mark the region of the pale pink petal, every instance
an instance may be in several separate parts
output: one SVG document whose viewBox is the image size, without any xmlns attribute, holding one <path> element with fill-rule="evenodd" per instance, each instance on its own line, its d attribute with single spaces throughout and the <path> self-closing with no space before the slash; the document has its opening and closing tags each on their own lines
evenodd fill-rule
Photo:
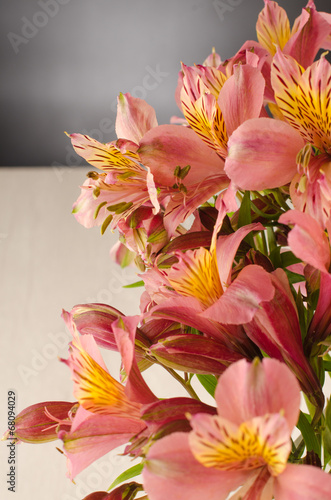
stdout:
<svg viewBox="0 0 331 500">
<path fill-rule="evenodd" d="M 152 174 L 153 174 L 156 185 L 173 186 L 175 181 L 174 172 L 177 165 L 184 167 L 190 164 L 191 168 L 183 183 L 186 187 L 199 182 L 208 176 L 223 174 L 224 162 L 214 151 L 201 141 L 194 131 L 186 127 L 174 125 L 161 125 L 148 131 L 141 141 L 140 146 L 138 151 L 143 164 L 149 167 Z"/>
<path fill-rule="evenodd" d="M 73 431 L 68 432 L 62 431 L 58 434 L 59 438 L 63 440 L 65 453 L 68 459 L 68 470 L 70 478 L 72 479 L 90 464 L 108 452 L 121 445 L 126 443 L 135 435 L 145 427 L 144 423 L 134 419 L 120 417 L 90 414 L 90 418 L 85 418 L 81 424 Z"/>
<path fill-rule="evenodd" d="M 270 189 L 284 185 L 291 181 L 297 171 L 296 160 L 297 154 L 305 144 L 299 133 L 288 124 L 282 121 L 269 118 L 253 118 L 245 122 L 236 129 L 229 139 L 228 156 L 225 163 L 225 172 L 236 185 L 242 189 L 253 190 L 259 190 Z"/>
<path fill-rule="evenodd" d="M 293 224 L 294 228 L 290 232 L 288 236 L 288 244 L 295 255 L 305 262 L 322 271 L 327 273 L 330 265 L 330 247 L 328 239 L 325 233 L 315 219 L 308 214 L 295 210 L 291 210 L 280 216 L 279 221 L 284 224 Z"/>
<path fill-rule="evenodd" d="M 117 137 L 127 139 L 137 144 L 138 144 L 147 131 L 157 126 L 158 125 L 156 117 L 155 110 L 148 104 L 144 100 L 130 96 L 130 92 L 125 94 L 120 94 L 118 98 L 118 103 L 115 127 Z"/>
<path fill-rule="evenodd" d="M 101 225 L 106 217 L 109 215 L 109 211 L 107 211 L 106 206 L 110 201 L 110 193 L 106 191 L 100 191 L 100 194 L 96 197 L 94 193 L 98 183 L 94 180 L 88 177 L 81 188 L 81 193 L 73 206 L 73 213 L 77 221 L 85 227 L 88 228 Z"/>
<path fill-rule="evenodd" d="M 215 398 L 217 403 L 219 415 L 238 425 L 257 416 L 262 416 L 269 413 L 278 413 L 283 411 L 290 430 L 294 427 L 299 416 L 300 396 L 300 388 L 296 378 L 285 364 L 271 358 L 265 358 L 260 362 L 249 363 L 245 360 L 241 360 L 231 365 L 220 377 L 215 393 Z"/>
<path fill-rule="evenodd" d="M 270 301 L 274 294 L 274 289 L 269 275 L 262 267 L 255 265 L 249 265 L 242 270 L 218 301 L 202 313 L 201 316 L 218 322 L 222 324 L 242 324 L 250 322 L 259 308 L 262 301 Z"/>
<path fill-rule="evenodd" d="M 240 228 L 233 234 L 225 236 L 221 236 L 217 239 L 216 250 L 219 272 L 221 284 L 224 290 L 231 284 L 231 277 L 232 265 L 239 246 L 243 239 L 252 231 L 260 231 L 265 228 L 259 223 L 253 223 Z"/>
<path fill-rule="evenodd" d="M 288 464 L 284 472 L 275 478 L 274 489 L 275 500 L 330 500 L 331 490 L 331 475 L 314 466 L 304 465 Z"/>
<path fill-rule="evenodd" d="M 209 500 L 225 500 L 229 492 L 242 484 L 250 475 L 245 471 L 220 471 L 216 469 L 204 467 L 193 456 L 188 443 L 188 433 L 174 433 L 154 443 L 146 456 L 146 464 L 142 473 L 144 488 L 150 500 L 181 500 L 185 499 L 198 500 L 205 498 Z"/>
<path fill-rule="evenodd" d="M 315 7 L 311 7 L 308 9 L 306 8 L 302 9 L 302 14 L 296 20 L 292 31 L 292 35 L 285 46 L 283 52 L 292 56 L 305 68 L 312 64 L 320 48 L 328 49 L 328 39 L 331 30 L 330 21 L 322 15 L 323 14 L 316 11 Z"/>
<path fill-rule="evenodd" d="M 234 74 L 229 78 L 225 82 L 219 93 L 218 102 L 223 114 L 228 135 L 230 136 L 237 127 L 250 118 L 255 118 L 259 117 L 263 104 L 265 81 L 260 71 L 255 67 L 239 64 L 234 69 Z"/>
<path fill-rule="evenodd" d="M 135 338 L 137 326 L 140 320 L 140 316 L 125 316 L 127 317 L 118 318 L 112 325 L 119 352 L 120 352 L 124 368 L 127 375 L 127 380 L 125 388 L 125 394 L 130 400 L 144 404 L 152 403 L 157 399 L 149 388 L 142 376 L 137 364 L 137 361 L 135 357 Z"/>
</svg>

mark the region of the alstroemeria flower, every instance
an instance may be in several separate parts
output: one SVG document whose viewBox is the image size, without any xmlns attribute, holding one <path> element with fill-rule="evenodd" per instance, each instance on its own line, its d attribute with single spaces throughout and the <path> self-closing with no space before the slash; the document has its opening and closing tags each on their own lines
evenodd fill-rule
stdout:
<svg viewBox="0 0 331 500">
<path fill-rule="evenodd" d="M 236 327 L 251 320 L 258 309 L 261 301 L 268 301 L 273 297 L 274 291 L 269 275 L 261 266 L 251 265 L 246 267 L 232 280 L 232 266 L 238 248 L 242 240 L 250 231 L 263 229 L 262 224 L 253 224 L 243 227 L 231 235 L 219 237 L 215 250 L 208 250 L 202 247 L 184 252 L 174 252 L 179 261 L 167 270 L 150 269 L 142 276 L 152 304 L 145 315 L 166 318 L 193 327 L 223 343 L 225 348 L 229 349 L 248 357 L 257 355 L 256 349 L 241 329 Z"/>
<path fill-rule="evenodd" d="M 178 500 L 184 498 L 199 500 L 205 496 L 209 500 L 225 500 L 230 493 L 241 488 L 229 498 L 251 500 L 271 500 L 274 494 L 275 500 L 304 499 L 318 498 L 320 500 L 329 500 L 331 485 L 331 476 L 313 466 L 291 464 L 287 462 L 291 449 L 291 432 L 298 419 L 300 400 L 300 389 L 294 376 L 285 365 L 273 359 L 264 359 L 261 363 L 257 361 L 250 364 L 244 359 L 230 366 L 220 378 L 215 393 L 218 414 L 215 416 L 202 413 L 192 416 L 189 420 L 193 431 L 185 433 L 174 433 L 156 442 L 149 450 L 143 472 L 144 487 L 150 500 Z"/>
<path fill-rule="evenodd" d="M 264 79 L 258 67 L 258 57 L 248 52 L 246 56 L 252 64 L 239 64 L 233 68 L 233 74 L 227 78 L 224 68 L 217 68 L 205 66 L 188 67 L 182 64 L 183 76 L 181 95 L 181 104 L 184 115 L 189 125 L 209 147 L 216 151 L 221 158 L 226 158 L 228 138 L 237 127 L 247 119 L 260 116 L 263 105 L 263 99 L 265 84 Z"/>
<path fill-rule="evenodd" d="M 200 141 L 192 130 L 174 125 L 162 125 L 158 126 L 153 108 L 144 101 L 127 94 L 120 94 L 116 124 L 116 129 L 119 139 L 111 143 L 103 144 L 88 136 L 77 134 L 70 135 L 75 151 L 93 166 L 103 171 L 102 173 L 92 172 L 82 187 L 82 193 L 74 205 L 73 211 L 78 221 L 87 227 L 102 224 L 103 232 L 109 223 L 111 228 L 115 228 L 119 221 L 126 219 L 142 206 L 152 208 L 154 216 L 162 208 L 165 212 L 165 226 L 170 236 L 174 233 L 177 226 L 191 214 L 199 205 L 228 185 L 229 181 L 224 172 L 224 163 L 217 154 Z M 182 204 L 186 205 L 186 211 L 182 210 Z"/>
<path fill-rule="evenodd" d="M 236 185 L 242 189 L 261 190 L 276 188 L 291 182 L 290 189 L 291 198 L 295 208 L 310 213 L 324 228 L 331 214 L 331 118 L 329 102 L 329 95 L 331 91 L 331 64 L 323 57 L 304 70 L 291 56 L 285 56 L 279 49 L 273 59 L 271 78 L 277 104 L 282 114 L 283 120 L 267 118 L 255 118 L 246 121 L 234 131 L 229 141 L 229 148 L 225 171 Z"/>
<path fill-rule="evenodd" d="M 312 64 L 320 47 L 326 49 L 330 48 L 331 20 L 322 13 L 317 11 L 314 2 L 310 0 L 305 8 L 302 9 L 302 13 L 295 21 L 291 30 L 289 20 L 286 11 L 274 1 L 269 0 L 265 0 L 265 6 L 259 15 L 256 27 L 257 33 L 257 37 L 261 46 L 267 50 L 271 55 L 275 54 L 277 46 L 281 49 L 283 53 L 293 57 L 305 68 Z"/>
<path fill-rule="evenodd" d="M 72 478 L 94 461 L 109 451 L 129 441 L 146 428 L 146 424 L 140 419 L 140 412 L 142 404 L 138 399 L 140 390 L 142 390 L 142 399 L 152 403 L 156 398 L 152 396 L 148 397 L 143 391 L 142 384 L 134 385 L 137 378 L 131 378 L 131 389 L 126 394 L 126 387 L 112 377 L 107 369 L 95 342 L 91 335 L 86 335 L 79 337 L 75 334 L 70 349 L 70 355 L 68 360 L 62 360 L 70 367 L 74 384 L 74 394 L 77 399 L 79 406 L 69 432 L 62 430 L 58 433 L 58 437 L 63 440 L 65 453 L 68 459 L 69 476 Z M 147 388 L 148 394 L 152 395 L 151 391 Z"/>
</svg>

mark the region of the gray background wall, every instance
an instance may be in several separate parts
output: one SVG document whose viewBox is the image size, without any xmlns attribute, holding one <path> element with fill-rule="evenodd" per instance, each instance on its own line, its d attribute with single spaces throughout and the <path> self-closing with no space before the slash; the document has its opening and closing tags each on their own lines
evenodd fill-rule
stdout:
<svg viewBox="0 0 331 500">
<path fill-rule="evenodd" d="M 179 113 L 173 98 L 181 60 L 189 65 L 202 62 L 214 46 L 224 60 L 233 55 L 246 39 L 256 39 L 255 24 L 259 12 L 263 6 L 263 0 L 136 0 L 40 0 L 36 1 L 16 0 L 3 0 L 0 22 L 2 37 L 0 57 L 1 69 L 1 98 L 2 132 L 0 165 L 77 165 L 81 160 L 74 154 L 63 131 L 88 133 L 105 142 L 115 139 L 114 129 L 116 98 L 119 92 L 130 92 L 145 99 L 156 109 L 159 123 L 167 123 L 172 115 Z M 300 0 L 282 1 L 278 3 L 286 8 L 292 22 L 306 2 Z M 316 0 L 318 10 L 327 10 L 330 0 Z"/>
</svg>

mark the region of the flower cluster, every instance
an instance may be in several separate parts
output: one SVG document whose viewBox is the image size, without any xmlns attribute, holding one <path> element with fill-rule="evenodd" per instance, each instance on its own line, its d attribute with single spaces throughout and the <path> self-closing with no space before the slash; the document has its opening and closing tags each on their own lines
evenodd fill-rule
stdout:
<svg viewBox="0 0 331 500">
<path fill-rule="evenodd" d="M 111 253 L 120 265 L 137 265 L 140 280 L 133 285 L 143 287 L 139 314 L 127 316 L 107 304 L 80 304 L 62 315 L 72 334 L 68 359 L 62 360 L 71 370 L 75 402 L 42 402 L 26 409 L 16 418 L 16 439 L 32 443 L 61 439 L 72 479 L 95 460 L 124 443 L 126 454 L 141 461 L 126 473 L 126 481 L 142 473 L 141 482 L 127 482 L 109 491 L 90 494 L 88 500 L 130 500 L 137 497 L 152 500 L 200 499 L 307 499 L 328 500 L 331 495 L 331 476 L 327 473 L 331 456 L 331 403 L 325 400 L 324 377 L 331 369 L 330 343 L 331 339 L 331 67 L 325 51 L 331 48 L 331 14 L 318 11 L 311 0 L 291 27 L 285 11 L 274 1 L 266 0 L 257 22 L 257 41 L 247 41 L 233 57 L 223 62 L 214 50 L 202 64 L 181 67 L 175 98 L 183 116 L 172 118 L 170 124 L 158 125 L 154 109 L 143 100 L 120 93 L 116 121 L 117 140 L 104 144 L 86 135 L 69 134 L 74 150 L 97 170 L 90 171 L 72 210 L 77 220 L 86 227 L 101 226 L 101 232 L 117 229 L 121 238 Z M 142 373 L 158 363 L 186 389 L 187 397 L 160 398 L 148 387 Z M 119 382 L 110 375 L 98 347 L 118 351 L 123 362 Z M 214 397 L 214 406 L 202 401 L 197 394 L 205 390 Z M 308 410 L 300 410 L 300 395 L 304 396 Z"/>
</svg>

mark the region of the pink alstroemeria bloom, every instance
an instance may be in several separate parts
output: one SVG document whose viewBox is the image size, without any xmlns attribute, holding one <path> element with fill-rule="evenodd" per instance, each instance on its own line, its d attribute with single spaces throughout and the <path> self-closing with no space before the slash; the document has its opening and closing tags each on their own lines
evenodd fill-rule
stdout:
<svg viewBox="0 0 331 500">
<path fill-rule="evenodd" d="M 292 464 L 287 462 L 291 449 L 291 432 L 299 417 L 300 389 L 295 377 L 285 365 L 273 359 L 264 359 L 250 363 L 243 359 L 230 366 L 220 378 L 215 393 L 218 414 L 214 416 L 204 413 L 196 414 L 190 418 L 192 432 L 174 433 L 159 440 L 149 450 L 143 472 L 143 484 L 150 500 L 180 500 L 187 498 L 198 500 L 205 497 L 209 500 L 224 500 L 228 497 L 232 500 L 271 500 L 274 495 L 275 500 L 309 500 L 313 498 L 324 500 L 330 499 L 331 483 L 331 476 L 314 466 Z M 238 488 L 237 492 L 227 496 Z"/>
<path fill-rule="evenodd" d="M 259 15 L 256 27 L 258 40 L 261 46 L 267 50 L 272 56 L 275 54 L 277 46 L 281 49 L 283 53 L 293 57 L 305 68 L 312 64 L 320 48 L 330 49 L 331 19 L 329 14 L 317 11 L 314 2 L 310 0 L 302 11 L 301 15 L 296 19 L 291 30 L 289 20 L 286 11 L 274 1 L 269 0 L 265 0 L 265 6 Z"/>
<path fill-rule="evenodd" d="M 215 248 L 211 250 L 202 247 L 184 252 L 179 251 L 174 254 L 180 260 L 168 270 L 149 269 L 142 277 L 153 305 L 148 310 L 147 315 L 169 319 L 188 325 L 222 342 L 229 349 L 235 350 L 245 356 L 257 355 L 256 349 L 241 329 L 236 327 L 250 321 L 259 307 L 260 302 L 271 300 L 274 292 L 269 275 L 261 266 L 251 265 L 244 268 L 233 281 L 231 275 L 233 262 L 238 248 L 243 238 L 251 231 L 264 229 L 260 223 L 244 226 L 230 236 L 219 237 Z"/>
<path fill-rule="evenodd" d="M 271 77 L 276 102 L 281 113 L 282 119 L 254 118 L 246 121 L 236 129 L 229 140 L 229 148 L 225 169 L 226 173 L 240 189 L 257 190 L 273 189 L 290 183 L 290 195 L 295 208 L 301 211 L 310 213 L 324 228 L 331 215 L 331 115 L 329 103 L 329 97 L 331 90 L 331 64 L 323 57 L 304 70 L 296 60 L 278 50 L 273 59 Z"/>
<path fill-rule="evenodd" d="M 155 401 L 156 399 L 147 386 L 145 387 L 135 372 L 130 378 L 130 387 L 126 387 L 112 377 L 109 373 L 94 340 L 90 334 L 79 338 L 74 331 L 74 337 L 70 349 L 70 357 L 66 360 L 62 360 L 70 367 L 74 384 L 74 394 L 79 404 L 79 407 L 73 420 L 70 431 L 60 431 L 57 436 L 63 440 L 65 453 L 68 459 L 68 469 L 71 479 L 95 460 L 111 450 L 130 441 L 135 436 L 146 429 L 146 424 L 140 419 L 140 412 L 143 402 L 150 403 Z M 131 353 L 126 356 L 128 364 L 130 363 Z M 121 342 L 125 347 L 125 339 Z M 125 366 L 128 371 L 129 366 Z"/>
<path fill-rule="evenodd" d="M 251 63 L 236 65 L 233 69 L 233 74 L 228 77 L 222 67 L 216 68 L 209 66 L 198 66 L 190 67 L 182 65 L 183 76 L 181 94 L 181 106 L 185 117 L 189 125 L 210 148 L 216 151 L 221 158 L 226 158 L 228 138 L 239 125 L 248 119 L 259 117 L 263 107 L 263 100 L 265 81 L 258 67 L 258 56 L 247 52 L 246 56 Z"/>
<path fill-rule="evenodd" d="M 109 223 L 113 229 L 120 220 L 125 220 L 139 207 L 144 206 L 152 208 L 154 216 L 161 208 L 165 209 L 165 226 L 170 236 L 174 233 L 178 225 L 186 218 L 202 203 L 228 185 L 229 181 L 224 172 L 224 161 L 197 138 L 192 130 L 174 125 L 157 125 L 154 109 L 144 101 L 127 94 L 120 94 L 115 128 L 119 139 L 113 143 L 103 144 L 88 136 L 77 134 L 70 135 L 75 151 L 93 166 L 103 171 L 102 173 L 92 172 L 82 187 L 82 193 L 74 205 L 73 210 L 78 221 L 87 227 L 103 224 L 103 230 Z M 186 208 L 182 209 L 183 203 Z"/>
</svg>

